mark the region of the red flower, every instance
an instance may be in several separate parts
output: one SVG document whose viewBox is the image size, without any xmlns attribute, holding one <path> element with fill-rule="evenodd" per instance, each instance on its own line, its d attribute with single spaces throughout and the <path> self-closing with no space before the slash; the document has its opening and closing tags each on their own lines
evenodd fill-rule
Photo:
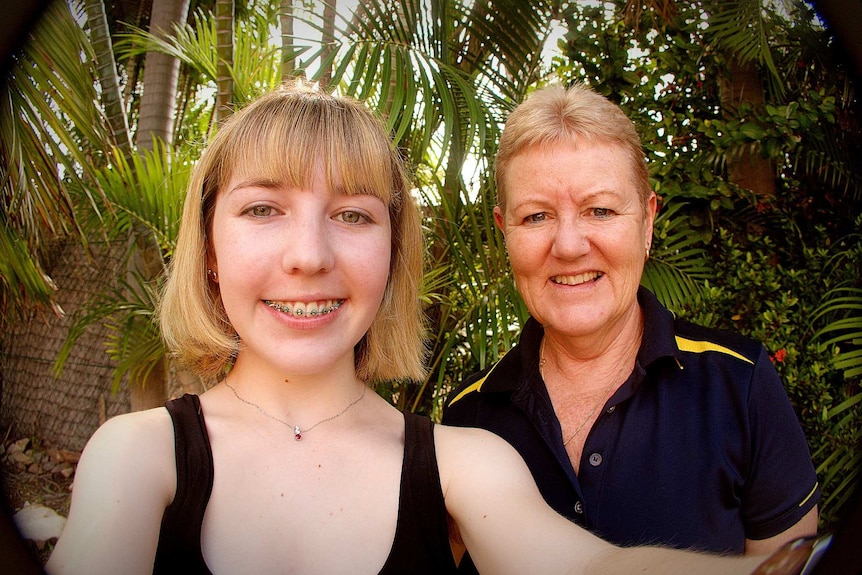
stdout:
<svg viewBox="0 0 862 575">
<path fill-rule="evenodd" d="M 775 362 L 780 363 L 784 361 L 786 357 L 786 351 L 783 347 L 775 352 L 776 353 L 770 357 L 774 364 Z"/>
</svg>

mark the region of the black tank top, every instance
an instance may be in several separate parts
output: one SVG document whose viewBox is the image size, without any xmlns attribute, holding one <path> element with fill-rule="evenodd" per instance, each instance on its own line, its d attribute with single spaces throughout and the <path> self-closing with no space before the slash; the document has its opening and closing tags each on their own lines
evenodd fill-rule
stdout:
<svg viewBox="0 0 862 575">
<path fill-rule="evenodd" d="M 433 436 L 433 425 L 429 418 L 405 412 L 405 443 L 395 540 L 380 574 L 443 574 L 456 572 L 449 542 L 447 515 L 438 472 Z M 177 475 L 177 490 L 173 501 L 164 511 L 153 574 L 211 574 L 203 558 L 200 542 L 203 518 L 212 489 L 214 476 L 212 452 L 199 399 L 196 395 L 187 394 L 166 404 L 174 425 Z"/>
</svg>

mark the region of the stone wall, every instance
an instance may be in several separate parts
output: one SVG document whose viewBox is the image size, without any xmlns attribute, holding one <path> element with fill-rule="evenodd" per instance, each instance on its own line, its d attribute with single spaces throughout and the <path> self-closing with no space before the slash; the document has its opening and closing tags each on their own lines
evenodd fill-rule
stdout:
<svg viewBox="0 0 862 575">
<path fill-rule="evenodd" d="M 59 378 L 51 374 L 55 359 L 65 339 L 74 313 L 95 294 L 109 285 L 121 264 L 122 246 L 92 245 L 93 258 L 89 258 L 81 248 L 68 244 L 59 244 L 49 254 L 46 271 L 58 286 L 57 301 L 66 314 L 60 319 L 49 310 L 34 310 L 22 321 L 10 322 L 0 339 L 0 424 L 3 434 L 18 438 L 33 436 L 47 440 L 59 447 L 79 451 L 104 418 L 129 411 L 129 394 L 124 385 L 115 393 L 111 391 L 112 365 L 105 351 L 105 342 L 109 331 L 103 326 L 93 326 L 78 341 L 71 353 Z"/>
</svg>

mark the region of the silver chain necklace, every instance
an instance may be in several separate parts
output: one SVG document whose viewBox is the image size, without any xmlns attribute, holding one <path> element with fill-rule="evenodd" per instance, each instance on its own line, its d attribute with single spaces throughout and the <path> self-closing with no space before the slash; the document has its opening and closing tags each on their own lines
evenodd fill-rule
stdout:
<svg viewBox="0 0 862 575">
<path fill-rule="evenodd" d="M 233 386 L 225 378 L 224 383 L 231 390 L 238 400 L 257 409 L 257 411 L 268 418 L 284 425 L 293 430 L 295 440 L 300 442 L 303 433 L 307 433 L 323 423 L 336 419 L 342 415 L 364 398 L 367 386 L 363 384 L 363 389 L 360 396 L 335 415 L 322 420 L 303 430 L 299 425 L 294 425 L 270 414 L 257 404 L 241 397 Z"/>
</svg>

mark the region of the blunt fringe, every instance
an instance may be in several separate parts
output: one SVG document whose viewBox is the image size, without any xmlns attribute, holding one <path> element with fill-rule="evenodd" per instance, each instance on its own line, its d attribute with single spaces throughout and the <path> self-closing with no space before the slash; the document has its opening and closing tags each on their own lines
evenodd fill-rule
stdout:
<svg viewBox="0 0 862 575">
<path fill-rule="evenodd" d="M 194 168 L 186 194 L 180 230 L 157 314 L 165 341 L 175 358 L 196 373 L 208 384 L 224 376 L 241 344 L 221 302 L 218 284 L 207 280 L 207 261 L 216 197 L 233 176 L 252 175 L 258 179 L 300 188 L 309 186 L 322 163 L 329 187 L 342 193 L 375 195 L 387 204 L 392 228 L 391 267 L 383 302 L 369 329 L 355 348 L 355 365 L 358 377 L 370 383 L 392 380 L 420 380 L 425 377 L 422 314 L 418 291 L 422 275 L 423 241 L 419 214 L 412 198 L 407 171 L 382 122 L 367 107 L 350 98 L 328 94 L 301 82 L 288 84 L 261 97 L 230 117 L 220 128 Z"/>
</svg>

